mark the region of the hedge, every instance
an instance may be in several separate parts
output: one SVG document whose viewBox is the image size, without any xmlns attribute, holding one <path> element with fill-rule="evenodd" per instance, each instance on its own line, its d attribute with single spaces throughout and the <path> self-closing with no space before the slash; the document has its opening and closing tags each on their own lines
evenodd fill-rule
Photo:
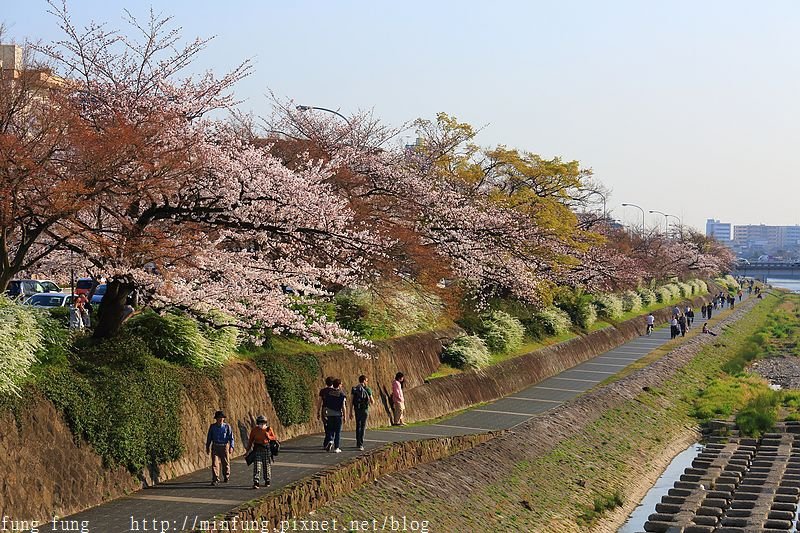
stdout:
<svg viewBox="0 0 800 533">
<path fill-rule="evenodd" d="M 138 338 L 124 335 L 88 347 L 84 351 L 86 358 L 72 365 L 50 366 L 43 370 L 38 382 L 44 393 L 63 414 L 76 439 L 85 438 L 109 465 L 122 464 L 135 473 L 148 466 L 153 466 L 180 458 L 182 451 L 180 431 L 181 392 L 184 388 L 183 376 L 186 371 L 153 357 Z"/>
<path fill-rule="evenodd" d="M 254 359 L 257 365 L 265 375 L 266 386 L 279 419 L 284 426 L 308 422 L 311 418 L 314 405 L 315 394 L 313 388 L 319 379 L 320 368 L 319 363 L 313 355 L 299 355 L 285 356 L 274 354 L 267 354 Z"/>
</svg>

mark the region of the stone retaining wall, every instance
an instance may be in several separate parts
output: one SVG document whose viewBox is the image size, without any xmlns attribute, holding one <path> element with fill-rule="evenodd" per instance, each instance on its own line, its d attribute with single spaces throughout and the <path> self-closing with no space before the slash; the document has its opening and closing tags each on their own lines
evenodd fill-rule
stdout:
<svg viewBox="0 0 800 533">
<path fill-rule="evenodd" d="M 246 503 L 226 514 L 224 518 L 214 523 L 214 527 L 197 530 L 205 532 L 231 531 L 230 526 L 235 521 L 266 521 L 274 531 L 279 529 L 280 522 L 294 516 L 303 516 L 318 506 L 326 504 L 386 475 L 438 460 L 464 450 L 470 449 L 493 438 L 502 431 L 462 436 L 442 437 L 423 440 L 391 443 L 339 465 L 330 468 L 268 494 L 258 500 Z"/>
</svg>

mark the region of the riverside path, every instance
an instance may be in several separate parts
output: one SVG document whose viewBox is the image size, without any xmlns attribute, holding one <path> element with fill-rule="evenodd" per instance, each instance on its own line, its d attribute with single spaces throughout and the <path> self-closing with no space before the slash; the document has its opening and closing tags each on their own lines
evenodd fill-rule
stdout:
<svg viewBox="0 0 800 533">
<path fill-rule="evenodd" d="M 322 448 L 322 435 L 300 437 L 282 442 L 281 454 L 272 468 L 272 486 L 257 491 L 252 489 L 252 468 L 247 466 L 242 458 L 232 461 L 231 483 L 209 487 L 210 472 L 205 469 L 156 485 L 65 518 L 88 526 L 89 532 L 124 533 L 135 531 L 174 531 L 190 530 L 202 520 L 208 520 L 258 496 L 262 495 L 390 442 L 469 434 L 511 428 L 537 415 L 572 399 L 637 361 L 670 340 L 669 327 L 654 330 L 651 336 L 642 336 L 518 392 L 489 403 L 466 410 L 450 418 L 409 426 L 367 430 L 364 452 L 357 451 L 353 432 L 343 432 L 342 453 L 326 453 Z M 47 527 L 40 527 L 38 531 L 54 531 Z"/>
</svg>

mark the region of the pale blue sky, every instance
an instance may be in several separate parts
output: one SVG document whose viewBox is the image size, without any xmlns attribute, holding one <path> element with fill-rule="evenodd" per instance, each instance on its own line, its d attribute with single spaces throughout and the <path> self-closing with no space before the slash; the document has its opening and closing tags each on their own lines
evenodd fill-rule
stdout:
<svg viewBox="0 0 800 533">
<path fill-rule="evenodd" d="M 702 229 L 708 216 L 735 223 L 800 224 L 797 148 L 800 143 L 800 3 L 793 1 L 529 1 L 318 1 L 164 0 L 152 2 L 156 10 L 173 16 L 187 38 L 217 36 L 195 66 L 199 69 L 229 70 L 248 57 L 254 60 L 255 73 L 239 85 L 237 93 L 247 100 L 244 107 L 268 115 L 267 88 L 303 104 L 337 108 L 346 113 L 368 107 L 391 125 L 445 111 L 484 129 L 478 141 L 486 145 L 501 143 L 541 154 L 579 160 L 614 191 L 608 205 L 619 219 L 631 222 L 642 219 L 638 209 L 618 207 L 623 201 L 684 217 L 684 221 Z M 14 38 L 52 40 L 60 34 L 44 0 L 5 1 L 0 16 Z M 143 14 L 152 3 L 131 0 L 73 0 L 68 3 L 76 23 L 96 19 L 121 27 L 123 7 Z M 664 223 L 661 215 L 652 215 L 648 223 Z"/>
</svg>

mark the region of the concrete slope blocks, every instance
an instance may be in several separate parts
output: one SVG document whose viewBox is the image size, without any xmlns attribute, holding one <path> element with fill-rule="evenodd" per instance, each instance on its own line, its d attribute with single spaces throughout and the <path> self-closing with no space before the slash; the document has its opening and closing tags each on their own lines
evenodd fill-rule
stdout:
<svg viewBox="0 0 800 533">
<path fill-rule="evenodd" d="M 792 433 L 770 433 L 763 436 L 761 440 L 734 438 L 726 443 L 710 443 L 695 459 L 692 464 L 656 506 L 656 512 L 650 515 L 644 527 L 646 532 L 705 533 L 784 532 L 793 530 L 800 493 L 800 441 Z"/>
</svg>

